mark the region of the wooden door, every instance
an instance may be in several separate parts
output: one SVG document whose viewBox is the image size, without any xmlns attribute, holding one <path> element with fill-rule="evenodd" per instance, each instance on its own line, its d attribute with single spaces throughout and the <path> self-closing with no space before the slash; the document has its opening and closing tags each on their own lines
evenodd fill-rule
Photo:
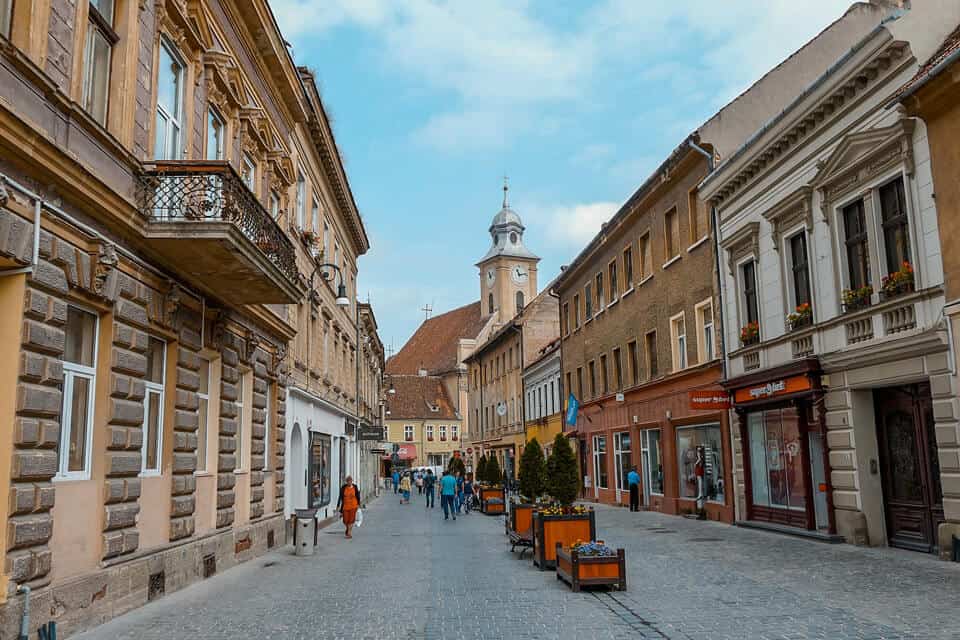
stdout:
<svg viewBox="0 0 960 640">
<path fill-rule="evenodd" d="M 888 540 L 891 546 L 926 552 L 933 552 L 937 546 L 937 525 L 944 520 L 942 493 L 929 385 L 927 383 L 882 389 L 875 392 L 875 403 Z"/>
</svg>

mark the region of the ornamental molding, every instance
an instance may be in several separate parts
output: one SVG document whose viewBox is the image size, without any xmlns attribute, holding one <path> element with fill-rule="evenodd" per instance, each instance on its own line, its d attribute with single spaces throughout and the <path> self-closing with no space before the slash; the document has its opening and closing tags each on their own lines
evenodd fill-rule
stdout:
<svg viewBox="0 0 960 640">
<path fill-rule="evenodd" d="M 775 252 L 779 251 L 783 234 L 787 230 L 803 222 L 807 232 L 811 231 L 813 226 L 812 205 L 813 188 L 807 185 L 801 187 L 782 199 L 761 215 L 771 224 Z"/>
<path fill-rule="evenodd" d="M 746 224 L 727 239 L 721 242 L 722 248 L 727 251 L 728 257 L 728 267 L 731 274 L 736 272 L 735 266 L 743 257 L 752 256 L 755 258 L 759 256 L 759 231 L 760 225 L 759 221 L 754 221 Z"/>
<path fill-rule="evenodd" d="M 164 298 L 161 321 L 163 325 L 175 329 L 179 329 L 179 314 L 182 304 L 182 290 L 179 284 L 172 282 Z"/>
<path fill-rule="evenodd" d="M 253 364 L 257 349 L 263 341 L 257 332 L 248 328 L 245 333 L 243 345 L 243 350 L 241 357 L 244 362 L 249 365 Z"/>
<path fill-rule="evenodd" d="M 114 243 L 100 243 L 96 262 L 94 266 L 93 276 L 91 282 L 91 289 L 94 294 L 106 300 L 115 301 L 118 289 L 118 272 L 119 258 Z"/>
</svg>

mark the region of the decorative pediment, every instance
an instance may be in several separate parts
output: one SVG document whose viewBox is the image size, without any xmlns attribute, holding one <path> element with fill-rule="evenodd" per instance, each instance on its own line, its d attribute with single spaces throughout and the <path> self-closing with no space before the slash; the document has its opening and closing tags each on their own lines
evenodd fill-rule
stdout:
<svg viewBox="0 0 960 640">
<path fill-rule="evenodd" d="M 818 171 L 812 183 L 813 187 L 820 191 L 823 200 L 822 209 L 826 215 L 830 205 L 848 193 L 859 190 L 870 180 L 896 166 L 902 165 L 908 175 L 912 175 L 914 170 L 912 136 L 915 125 L 913 119 L 903 119 L 891 126 L 853 133 L 845 137 L 827 159 L 818 164 Z"/>
<path fill-rule="evenodd" d="M 242 106 L 248 102 L 247 96 L 242 87 L 242 82 L 238 82 L 239 69 L 234 58 L 225 52 L 208 50 L 203 54 L 208 99 L 226 112 L 236 115 Z"/>
<path fill-rule="evenodd" d="M 157 31 L 166 34 L 182 54 L 188 54 L 196 62 L 205 48 L 203 38 L 197 30 L 195 21 L 191 19 L 187 0 L 155 0 L 155 7 L 156 19 L 161 28 Z"/>
<path fill-rule="evenodd" d="M 740 229 L 728 238 L 722 241 L 721 245 L 728 255 L 728 267 L 731 274 L 735 273 L 735 266 L 742 258 L 750 255 L 759 256 L 759 231 L 760 223 L 756 221 L 746 224 Z"/>
<path fill-rule="evenodd" d="M 775 250 L 779 251 L 783 233 L 798 224 L 803 223 L 808 231 L 812 229 L 812 198 L 813 188 L 805 185 L 794 191 L 763 213 L 763 217 L 771 224 Z"/>
</svg>

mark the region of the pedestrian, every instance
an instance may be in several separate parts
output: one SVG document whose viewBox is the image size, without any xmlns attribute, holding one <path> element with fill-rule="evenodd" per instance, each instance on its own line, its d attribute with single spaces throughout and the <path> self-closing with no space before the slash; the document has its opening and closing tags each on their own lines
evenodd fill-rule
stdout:
<svg viewBox="0 0 960 640">
<path fill-rule="evenodd" d="M 456 481 L 456 513 L 461 513 L 464 496 L 464 480 L 459 471 L 455 471 L 454 474 Z"/>
<path fill-rule="evenodd" d="M 424 492 L 426 496 L 426 508 L 434 508 L 435 504 L 435 488 L 436 478 L 431 469 L 428 469 L 424 479 Z"/>
<path fill-rule="evenodd" d="M 418 495 L 423 495 L 423 485 L 424 487 L 423 479 L 423 475 L 422 470 L 417 470 L 415 477 L 415 481 L 418 491 Z"/>
<path fill-rule="evenodd" d="M 405 473 L 400 481 L 400 487 L 401 495 L 400 504 L 408 504 L 410 499 L 411 485 L 410 474 Z"/>
<path fill-rule="evenodd" d="M 456 495 L 456 479 L 448 470 L 444 470 L 443 475 L 440 481 L 441 493 L 441 503 L 444 514 L 444 519 L 448 520 L 451 514 L 453 516 L 453 520 L 456 521 L 455 499 Z"/>
<path fill-rule="evenodd" d="M 351 532 L 355 522 L 357 511 L 360 507 L 360 492 L 358 487 L 353 482 L 352 476 L 348 475 L 345 479 L 345 483 L 341 486 L 337 505 L 336 509 L 341 513 L 341 517 L 345 527 L 345 537 L 352 540 L 352 534 Z"/>
<path fill-rule="evenodd" d="M 400 477 L 399 469 L 394 469 L 392 475 L 394 493 L 397 494 L 399 489 Z"/>
<path fill-rule="evenodd" d="M 635 512 L 639 512 L 639 489 L 640 477 L 635 466 L 633 466 L 627 475 L 630 497 L 630 511 Z"/>
<path fill-rule="evenodd" d="M 464 514 L 469 514 L 472 508 L 474 492 L 473 477 L 469 472 L 466 476 L 463 486 L 464 494 Z"/>
</svg>

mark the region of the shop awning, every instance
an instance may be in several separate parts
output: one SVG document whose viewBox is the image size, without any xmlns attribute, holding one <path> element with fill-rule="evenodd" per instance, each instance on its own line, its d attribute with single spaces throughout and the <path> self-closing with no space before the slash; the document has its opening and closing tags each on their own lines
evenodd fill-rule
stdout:
<svg viewBox="0 0 960 640">
<path fill-rule="evenodd" d="M 401 460 L 414 460 L 417 456 L 416 445 L 407 443 L 408 444 L 401 444 L 396 452 Z M 382 458 L 388 460 L 392 458 L 392 453 L 382 456 Z"/>
</svg>

